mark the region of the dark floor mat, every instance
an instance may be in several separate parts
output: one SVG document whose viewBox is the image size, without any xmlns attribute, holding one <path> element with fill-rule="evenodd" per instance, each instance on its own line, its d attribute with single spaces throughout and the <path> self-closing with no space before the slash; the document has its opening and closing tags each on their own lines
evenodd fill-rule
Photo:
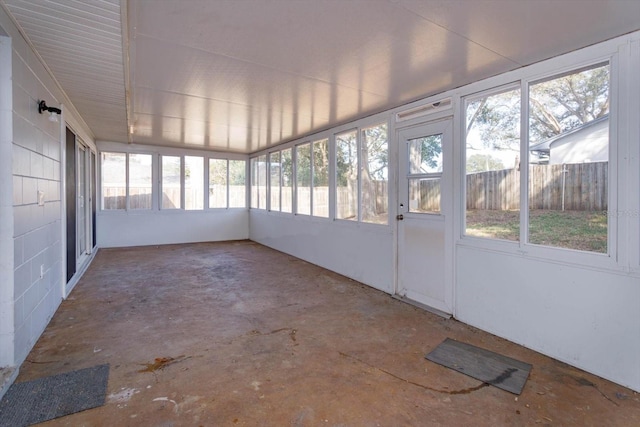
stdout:
<svg viewBox="0 0 640 427">
<path fill-rule="evenodd" d="M 532 366 L 526 363 L 477 347 L 447 338 L 431 352 L 426 355 L 426 359 L 472 377 L 479 380 L 515 394 L 520 394 L 525 384 Z"/>
<path fill-rule="evenodd" d="M 106 394 L 110 366 L 106 364 L 25 382 L 13 384 L 0 402 L 0 427 L 10 427 L 27 426 L 104 405 Z"/>
</svg>

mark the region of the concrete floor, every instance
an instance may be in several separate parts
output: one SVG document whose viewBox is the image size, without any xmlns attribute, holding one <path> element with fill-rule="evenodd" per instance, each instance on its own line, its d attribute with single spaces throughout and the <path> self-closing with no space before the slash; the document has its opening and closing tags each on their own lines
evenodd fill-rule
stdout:
<svg viewBox="0 0 640 427">
<path fill-rule="evenodd" d="M 632 391 L 456 321 L 444 319 L 391 298 L 385 294 L 308 263 L 248 241 L 101 250 L 69 298 L 62 305 L 21 368 L 17 382 L 106 363 L 111 364 L 107 403 L 102 407 L 50 421 L 47 426 L 481 426 L 569 425 L 582 426 L 640 426 L 640 395 Z M 519 397 L 425 360 L 423 356 L 448 337 L 492 350 L 534 365 L 523 393 Z"/>
</svg>

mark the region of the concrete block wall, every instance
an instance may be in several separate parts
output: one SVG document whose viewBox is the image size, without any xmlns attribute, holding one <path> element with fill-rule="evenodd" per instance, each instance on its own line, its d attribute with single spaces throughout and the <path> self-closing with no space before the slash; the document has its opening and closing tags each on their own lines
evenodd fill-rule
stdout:
<svg viewBox="0 0 640 427">
<path fill-rule="evenodd" d="M 21 52 L 13 48 L 12 58 L 13 88 L 12 104 L 13 144 L 12 148 L 14 240 L 14 360 L 20 361 L 24 359 L 48 323 L 63 298 L 62 270 L 61 173 L 61 137 L 63 126 L 58 122 L 50 122 L 48 113 L 38 114 L 38 100 L 45 100 L 49 106 L 58 106 L 57 100 L 40 79 L 34 70 L 40 65 L 28 50 Z M 38 193 L 43 193 L 44 203 L 39 204 Z"/>
<path fill-rule="evenodd" d="M 0 7 L 0 381 L 4 378 L 11 382 L 20 366 L 54 314 L 65 294 L 66 243 L 64 193 L 64 150 L 65 126 L 69 127 L 95 151 L 94 135 L 28 42 L 24 39 L 4 9 Z M 38 100 L 45 100 L 49 106 L 62 107 L 63 115 L 59 122 L 50 122 L 48 113 L 38 114 Z M 43 204 L 38 203 L 39 191 L 44 195 Z M 0 397 L 6 388 L 6 382 L 0 385 Z M 79 268 L 72 281 L 78 278 L 83 268 Z"/>
</svg>

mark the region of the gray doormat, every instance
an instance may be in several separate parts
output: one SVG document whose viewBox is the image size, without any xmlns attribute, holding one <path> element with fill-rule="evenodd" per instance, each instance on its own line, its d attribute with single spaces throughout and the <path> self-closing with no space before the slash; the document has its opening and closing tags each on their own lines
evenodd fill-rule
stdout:
<svg viewBox="0 0 640 427">
<path fill-rule="evenodd" d="M 477 347 L 448 338 L 425 356 L 429 360 L 472 377 L 483 382 L 518 395 L 521 393 L 530 372 L 532 365 Z"/>
<path fill-rule="evenodd" d="M 106 364 L 34 380 L 13 384 L 0 402 L 0 427 L 10 427 L 27 426 L 104 405 L 109 373 L 109 365 Z"/>
</svg>

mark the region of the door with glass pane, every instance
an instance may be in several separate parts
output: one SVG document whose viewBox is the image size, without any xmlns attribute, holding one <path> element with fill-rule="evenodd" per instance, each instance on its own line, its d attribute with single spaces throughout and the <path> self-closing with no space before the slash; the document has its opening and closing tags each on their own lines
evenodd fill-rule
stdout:
<svg viewBox="0 0 640 427">
<path fill-rule="evenodd" d="M 452 121 L 448 119 L 404 129 L 398 132 L 400 173 L 399 178 L 399 201 L 397 221 L 398 229 L 398 266 L 397 295 L 445 313 L 451 314 L 453 308 L 452 261 L 452 169 L 451 165 Z"/>
</svg>

